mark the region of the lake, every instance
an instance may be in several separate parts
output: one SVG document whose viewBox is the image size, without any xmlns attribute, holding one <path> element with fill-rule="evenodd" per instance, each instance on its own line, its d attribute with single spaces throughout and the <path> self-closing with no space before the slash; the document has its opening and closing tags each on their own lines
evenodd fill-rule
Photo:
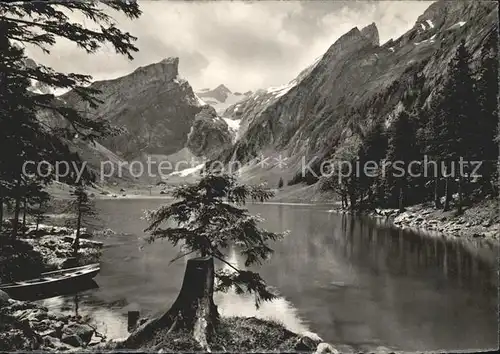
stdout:
<svg viewBox="0 0 500 354">
<path fill-rule="evenodd" d="M 427 236 L 413 232 L 399 230 L 374 219 L 331 213 L 327 205 L 252 204 L 249 209 L 265 218 L 263 226 L 272 231 L 291 231 L 285 239 L 273 245 L 276 253 L 259 270 L 264 279 L 282 295 L 280 299 L 265 304 L 257 311 L 252 296 L 240 297 L 233 293 L 217 295 L 215 300 L 222 315 L 256 316 L 280 321 L 295 332 L 313 331 L 342 350 L 370 351 L 380 347 L 407 351 L 493 348 L 497 346 L 497 298 L 498 279 L 496 267 L 498 251 L 496 247 L 474 243 Z M 116 234 L 99 239 L 104 243 L 101 272 L 95 279 L 100 288 L 84 291 L 75 296 L 56 297 L 42 301 L 45 306 L 57 310 L 91 316 L 98 326 L 99 331 L 111 338 L 127 337 L 127 310 L 139 310 L 142 316 L 168 309 L 176 297 L 181 285 L 185 264 L 183 259 L 168 264 L 179 252 L 165 241 L 147 245 L 143 240 L 146 221 L 141 218 L 145 209 L 154 209 L 166 201 L 152 199 L 136 200 L 97 200 L 102 226 L 114 230 Z M 241 266 L 242 262 L 234 250 L 228 256 L 231 263 Z"/>
</svg>

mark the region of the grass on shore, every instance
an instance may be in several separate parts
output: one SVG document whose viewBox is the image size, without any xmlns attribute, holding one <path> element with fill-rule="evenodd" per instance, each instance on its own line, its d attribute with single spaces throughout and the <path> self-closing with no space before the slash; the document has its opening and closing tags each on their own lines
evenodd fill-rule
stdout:
<svg viewBox="0 0 500 354">
<path fill-rule="evenodd" d="M 271 351 L 286 352 L 296 352 L 295 345 L 299 339 L 299 336 L 285 328 L 282 324 L 272 321 L 260 319 L 253 317 L 248 318 L 240 317 L 221 317 L 214 336 L 212 337 L 210 345 L 211 350 L 215 352 L 267 352 Z M 150 350 L 168 352 L 190 352 L 203 351 L 191 334 L 185 331 L 177 331 L 170 333 L 160 331 L 155 334 L 145 343 L 141 343 L 140 349 L 146 351 Z"/>
</svg>

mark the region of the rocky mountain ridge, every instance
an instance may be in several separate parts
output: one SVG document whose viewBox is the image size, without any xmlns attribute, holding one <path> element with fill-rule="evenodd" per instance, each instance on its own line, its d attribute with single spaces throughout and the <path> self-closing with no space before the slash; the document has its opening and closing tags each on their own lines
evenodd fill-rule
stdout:
<svg viewBox="0 0 500 354">
<path fill-rule="evenodd" d="M 359 136 L 376 122 L 385 121 L 387 127 L 402 107 L 402 102 L 411 90 L 418 90 L 425 93 L 426 101 L 412 104 L 427 104 L 441 88 L 446 78 L 447 65 L 461 40 L 465 39 L 469 50 L 473 53 L 473 58 L 478 59 L 482 43 L 494 32 L 497 21 L 498 12 L 494 3 L 474 2 L 450 2 L 441 0 L 432 4 L 417 20 L 414 26 L 399 38 L 380 45 L 378 31 L 374 23 L 360 30 L 355 27 L 336 41 L 319 60 L 305 70 L 287 85 L 257 92 L 247 99 L 225 110 L 225 116 L 242 119 L 238 141 L 220 157 L 226 161 L 237 160 L 248 165 L 241 171 L 247 178 L 275 183 L 279 177 L 292 178 L 301 171 L 303 157 L 306 161 L 326 159 L 336 149 L 348 143 L 359 141 Z M 255 162 L 266 157 L 269 165 L 265 170 L 253 168 Z M 276 161 L 287 159 L 286 167 Z"/>
<path fill-rule="evenodd" d="M 196 114 L 200 112 L 203 104 L 195 95 L 189 83 L 179 77 L 178 68 L 179 58 L 168 58 L 160 62 L 139 68 L 129 75 L 115 79 L 94 82 L 90 87 L 102 91 L 97 97 L 103 102 L 96 109 L 92 109 L 85 105 L 73 91 L 59 97 L 64 101 L 96 119 L 106 119 L 116 126 L 126 129 L 124 134 L 102 140 L 101 144 L 126 160 L 136 159 L 144 154 L 162 154 L 167 155 L 177 152 L 186 145 L 188 135 L 194 122 Z"/>
<path fill-rule="evenodd" d="M 79 97 L 75 92 L 71 91 L 55 98 L 62 104 L 71 106 L 93 119 L 105 119 L 115 126 L 122 129 L 122 134 L 104 138 L 94 144 L 82 141 L 76 136 L 68 143 L 97 172 L 101 161 L 110 161 L 115 165 L 128 163 L 134 160 L 144 161 L 148 158 L 157 162 L 165 160 L 175 164 L 180 160 L 189 160 L 195 158 L 210 158 L 230 145 L 234 134 L 225 121 L 216 114 L 215 109 L 209 106 L 196 95 L 187 80 L 180 78 L 178 69 L 179 58 L 167 58 L 159 62 L 138 68 L 130 74 L 114 79 L 93 82 L 90 87 L 101 92 L 96 96 L 102 103 L 96 108 L 92 108 Z M 47 112 L 40 112 L 40 118 L 54 126 L 68 123 L 63 119 Z M 124 178 L 137 183 L 144 182 L 144 179 L 132 177 L 124 172 Z M 37 94 L 47 93 L 35 85 L 30 89 Z M 28 65 L 37 65 L 33 62 Z"/>
</svg>

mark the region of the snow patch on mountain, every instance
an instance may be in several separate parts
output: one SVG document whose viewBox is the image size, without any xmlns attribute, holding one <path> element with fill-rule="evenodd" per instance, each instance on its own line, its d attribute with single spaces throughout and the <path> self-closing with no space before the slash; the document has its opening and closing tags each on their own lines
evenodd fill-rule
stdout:
<svg viewBox="0 0 500 354">
<path fill-rule="evenodd" d="M 455 24 L 448 28 L 450 30 L 459 28 L 463 27 L 466 23 L 466 21 L 460 21 L 456 23 Z"/>
<path fill-rule="evenodd" d="M 436 35 L 435 33 L 433 36 L 428 39 L 424 40 L 420 42 L 415 42 L 414 45 L 417 46 L 421 44 L 434 43 L 435 43 L 435 39 Z"/>
<path fill-rule="evenodd" d="M 233 143 L 239 138 L 238 134 L 241 123 L 241 119 L 239 119 L 223 118 L 225 117 L 221 118 L 225 121 L 228 126 L 232 136 Z"/>
<path fill-rule="evenodd" d="M 198 104 L 201 106 L 204 106 L 208 104 L 203 100 L 196 94 L 194 94 Z"/>
<path fill-rule="evenodd" d="M 205 88 L 200 90 L 195 93 L 202 98 L 205 103 L 215 108 L 217 114 L 221 115 L 228 107 L 233 105 L 249 97 L 245 94 L 237 93 L 239 94 L 232 93 L 227 87 L 223 85 L 219 85 L 218 87 L 212 90 Z"/>
<path fill-rule="evenodd" d="M 198 165 L 193 167 L 184 169 L 181 171 L 177 171 L 170 173 L 170 176 L 175 176 L 186 177 L 190 175 L 196 174 L 198 172 L 202 170 L 205 165 L 205 163 L 202 163 Z"/>
<path fill-rule="evenodd" d="M 230 129 L 235 130 L 237 131 L 239 128 L 241 121 L 242 120 L 238 120 L 227 118 L 222 118 L 228 125 Z"/>
<path fill-rule="evenodd" d="M 270 93 L 274 95 L 275 95 L 276 99 L 286 94 L 291 89 L 297 85 L 297 84 L 296 80 L 293 80 L 287 84 L 279 86 L 267 88 L 266 93 Z"/>
</svg>

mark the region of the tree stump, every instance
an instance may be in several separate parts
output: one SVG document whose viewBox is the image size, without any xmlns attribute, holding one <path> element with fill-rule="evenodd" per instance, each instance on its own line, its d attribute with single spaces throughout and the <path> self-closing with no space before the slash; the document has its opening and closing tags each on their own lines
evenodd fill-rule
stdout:
<svg viewBox="0 0 500 354">
<path fill-rule="evenodd" d="M 135 330 L 122 345 L 126 348 L 136 348 L 152 339 L 158 331 L 162 330 L 168 333 L 181 329 L 188 330 L 203 349 L 209 351 L 209 343 L 210 337 L 213 333 L 219 317 L 217 308 L 213 301 L 214 281 L 214 262 L 212 257 L 200 257 L 188 260 L 182 286 L 179 295 L 169 310 L 163 314 L 146 322 Z"/>
</svg>

